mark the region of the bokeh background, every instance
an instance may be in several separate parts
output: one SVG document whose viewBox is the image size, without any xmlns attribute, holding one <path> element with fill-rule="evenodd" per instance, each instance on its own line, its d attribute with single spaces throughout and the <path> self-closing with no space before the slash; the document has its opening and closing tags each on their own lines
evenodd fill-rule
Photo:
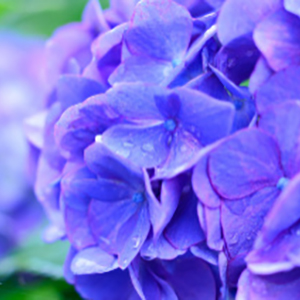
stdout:
<svg viewBox="0 0 300 300">
<path fill-rule="evenodd" d="M 32 228 L 24 240 L 6 254 L 4 257 L 0 258 L 0 300 L 75 300 L 80 298 L 74 290 L 73 286 L 67 284 L 63 278 L 63 270 L 62 266 L 68 250 L 68 246 L 67 242 L 62 241 L 51 244 L 44 243 L 42 238 L 47 222 L 41 211 L 38 223 Z M 80 21 L 82 12 L 87 1 L 83 0 L 53 0 L 49 1 L 39 0 L 0 0 L 0 39 L 6 36 L 10 37 L 19 36 L 32 39 L 37 38 L 43 42 L 49 38 L 55 29 L 62 25 L 67 23 Z M 102 9 L 108 7 L 109 0 L 101 0 Z M 36 201 L 31 195 L 31 201 Z"/>
</svg>

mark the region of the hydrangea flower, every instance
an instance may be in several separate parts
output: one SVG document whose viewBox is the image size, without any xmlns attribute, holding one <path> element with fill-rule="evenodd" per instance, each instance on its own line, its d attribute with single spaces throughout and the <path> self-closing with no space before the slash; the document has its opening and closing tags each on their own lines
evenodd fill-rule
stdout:
<svg viewBox="0 0 300 300">
<path fill-rule="evenodd" d="M 291 281 L 298 282 L 297 239 L 299 216 L 296 212 L 299 186 L 298 141 L 299 88 L 295 81 L 298 77 L 298 6 L 291 1 L 219 1 L 215 0 L 195 1 L 152 0 L 111 2 L 111 7 L 103 11 L 96 0 L 90 0 L 86 8 L 81 23 L 69 25 L 57 31 L 48 44 L 49 93 L 43 116 L 32 118 L 35 126 L 28 136 L 41 148 L 36 185 L 36 192 L 54 226 L 48 235 L 49 240 L 66 237 L 72 247 L 66 262 L 66 277 L 84 298 L 95 300 L 110 299 L 207 299 L 226 298 L 238 287 L 237 298 L 262 299 L 268 294 L 275 299 L 298 292 Z M 277 294 L 272 291 L 273 279 L 281 283 Z M 283 272 L 289 270 L 288 278 L 285 282 Z M 278 24 L 275 31 L 269 24 Z M 249 88 L 244 86 L 249 78 Z M 290 290 L 284 295 L 284 287 Z"/>
<path fill-rule="evenodd" d="M 23 122 L 25 118 L 41 109 L 44 91 L 44 85 L 42 73 L 38 67 L 44 64 L 43 46 L 42 41 L 31 38 L 23 38 L 13 33 L 1 32 L 0 37 L 0 122 L 1 125 L 0 134 L 1 143 L 0 149 L 0 258 L 4 255 L 26 237 L 30 228 L 37 224 L 39 218 L 35 218 L 35 214 L 40 214 L 40 207 L 35 203 L 31 185 L 34 178 L 34 171 L 36 162 L 35 151 L 28 145 L 23 128 Z"/>
</svg>

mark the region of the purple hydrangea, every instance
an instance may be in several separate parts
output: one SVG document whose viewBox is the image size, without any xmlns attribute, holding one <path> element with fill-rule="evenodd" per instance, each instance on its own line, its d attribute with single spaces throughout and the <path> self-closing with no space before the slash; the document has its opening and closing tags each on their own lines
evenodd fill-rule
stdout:
<svg viewBox="0 0 300 300">
<path fill-rule="evenodd" d="M 0 120 L 1 127 L 0 132 L 0 138 L 1 142 L 0 147 L 0 257 L 6 254 L 15 246 L 26 238 L 28 231 L 40 220 L 35 215 L 40 215 L 41 209 L 35 202 L 31 186 L 34 179 L 34 173 L 36 161 L 35 150 L 28 145 L 23 128 L 23 123 L 25 119 L 42 108 L 44 92 L 44 84 L 43 75 L 40 68 L 44 63 L 44 57 L 43 42 L 39 40 L 31 38 L 24 38 L 13 33 L 1 32 L 0 37 Z"/>
<path fill-rule="evenodd" d="M 47 239 L 67 238 L 71 246 L 65 266 L 66 279 L 75 286 L 83 298 L 94 300 L 115 299 L 173 299 L 183 300 L 236 298 L 253 300 L 298 298 L 299 292 L 299 204 L 299 91 L 299 5 L 292 1 L 239 1 L 235 0 L 177 1 L 168 0 L 112 1 L 109 9 L 102 10 L 97 0 L 90 0 L 84 12 L 82 22 L 68 25 L 56 31 L 47 44 L 47 79 L 49 92 L 43 112 L 33 117 L 28 135 L 40 152 L 35 190 L 51 221 Z"/>
</svg>

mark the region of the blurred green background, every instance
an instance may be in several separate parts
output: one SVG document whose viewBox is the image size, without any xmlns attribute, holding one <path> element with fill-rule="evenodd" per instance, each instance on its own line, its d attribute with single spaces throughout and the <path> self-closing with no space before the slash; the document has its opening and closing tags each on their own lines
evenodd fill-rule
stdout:
<svg viewBox="0 0 300 300">
<path fill-rule="evenodd" d="M 87 1 L 85 0 L 53 0 L 49 1 L 41 0 L 0 0 L 0 28 L 13 29 L 26 34 L 36 34 L 45 36 L 49 36 L 55 28 L 69 22 L 75 21 L 79 21 L 84 7 Z M 100 0 L 101 4 L 104 9 L 108 6 L 109 0 Z"/>
<path fill-rule="evenodd" d="M 0 300 L 76 300 L 80 299 L 72 286 L 67 284 L 63 278 L 63 270 L 62 266 L 68 251 L 68 242 L 57 242 L 53 244 L 46 244 L 42 241 L 42 237 L 44 226 L 42 226 L 31 233 L 30 237 L 7 257 L 0 261 Z M 80 21 L 82 12 L 87 1 L 85 0 L 53 0 L 49 1 L 41 0 L 0 0 L 0 30 L 16 32 L 25 35 L 44 37 L 45 39 L 50 36 L 55 29 L 60 26 L 69 22 Z M 102 9 L 108 7 L 109 0 L 101 0 Z"/>
</svg>

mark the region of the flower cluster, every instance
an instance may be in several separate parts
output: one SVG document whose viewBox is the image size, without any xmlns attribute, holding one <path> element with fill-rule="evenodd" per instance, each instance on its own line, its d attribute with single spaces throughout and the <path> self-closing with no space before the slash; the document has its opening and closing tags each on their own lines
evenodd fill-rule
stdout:
<svg viewBox="0 0 300 300">
<path fill-rule="evenodd" d="M 26 237 L 30 228 L 37 223 L 36 214 L 40 215 L 41 209 L 36 203 L 31 186 L 33 181 L 34 165 L 36 158 L 34 149 L 30 149 L 23 131 L 23 123 L 24 119 L 42 108 L 42 101 L 44 96 L 43 79 L 41 68 L 44 60 L 43 51 L 43 43 L 35 39 L 28 39 L 6 32 L 1 32 L 0 37 L 0 139 L 0 233 L 0 258 L 7 254 L 10 250 Z M 28 157 L 30 157 L 30 163 L 28 163 Z"/>
<path fill-rule="evenodd" d="M 64 268 L 67 280 L 74 284 L 83 298 L 95 300 L 176 299 L 182 300 L 211 299 L 234 297 L 239 300 L 296 299 L 300 292 L 299 250 L 300 242 L 300 104 L 299 99 L 300 55 L 300 4 L 286 0 L 225 0 L 175 0 L 111 0 L 111 7 L 103 12 L 97 0 L 90 0 L 84 12 L 82 22 L 67 25 L 56 32 L 47 44 L 47 68 L 49 96 L 43 113 L 33 117 L 28 135 L 33 144 L 41 148 L 35 190 L 52 223 L 47 233 L 48 240 L 66 237 L 72 245 Z"/>
</svg>

